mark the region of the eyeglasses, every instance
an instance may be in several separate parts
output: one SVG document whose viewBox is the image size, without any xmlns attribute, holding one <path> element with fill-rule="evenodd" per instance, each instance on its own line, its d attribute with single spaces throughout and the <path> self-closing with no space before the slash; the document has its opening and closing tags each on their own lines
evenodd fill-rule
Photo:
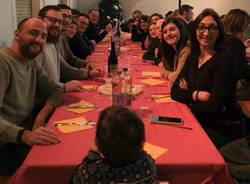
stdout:
<svg viewBox="0 0 250 184">
<path fill-rule="evenodd" d="M 79 21 L 79 23 L 84 25 L 89 26 L 89 25 L 90 24 L 83 21 Z"/>
<path fill-rule="evenodd" d="M 63 18 L 64 19 L 68 18 L 71 19 L 72 17 L 72 15 L 62 14 Z"/>
<path fill-rule="evenodd" d="M 204 33 L 207 29 L 211 34 L 213 34 L 217 33 L 218 29 L 218 26 L 216 24 L 212 24 L 208 26 L 207 26 L 204 24 L 199 24 L 197 28 L 197 29 L 200 33 Z"/>
<path fill-rule="evenodd" d="M 58 19 L 57 18 L 48 16 L 43 16 L 47 18 L 47 20 L 53 24 L 59 23 L 57 24 L 62 24 L 62 20 Z"/>
</svg>

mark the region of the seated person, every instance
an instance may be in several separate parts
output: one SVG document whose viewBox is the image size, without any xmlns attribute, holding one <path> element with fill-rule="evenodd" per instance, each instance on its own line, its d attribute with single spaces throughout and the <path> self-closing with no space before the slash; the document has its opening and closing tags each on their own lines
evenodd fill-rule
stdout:
<svg viewBox="0 0 250 184">
<path fill-rule="evenodd" d="M 182 69 L 185 63 L 187 58 L 190 53 L 189 36 L 188 32 L 182 22 L 177 18 L 169 18 L 163 23 L 162 28 L 162 56 L 163 54 L 162 61 L 162 70 L 161 72 L 163 77 L 169 80 L 169 86 L 171 87 Z"/>
<path fill-rule="evenodd" d="M 62 34 L 66 33 L 67 26 L 71 24 L 72 20 L 72 13 L 71 9 L 68 5 L 64 4 L 58 4 L 56 5 L 60 8 L 63 19 L 62 24 Z"/>
<path fill-rule="evenodd" d="M 228 144 L 224 146 L 219 150 L 227 164 L 229 172 L 235 184 L 249 184 L 250 182 L 250 135 L 249 135 L 245 138 L 239 139 Z"/>
<path fill-rule="evenodd" d="M 83 162 L 79 165 L 73 178 L 73 184 L 86 183 L 142 183 L 153 184 L 156 179 L 156 169 L 152 157 L 143 150 L 143 145 L 145 138 L 144 125 L 140 118 L 136 114 L 125 107 L 112 106 L 103 110 L 100 115 L 97 125 L 95 144 L 91 149 L 88 154 L 83 160 Z"/>
<path fill-rule="evenodd" d="M 43 67 L 52 79 L 56 82 L 65 82 L 65 91 L 82 91 L 82 83 L 75 80 L 89 79 L 94 77 L 103 75 L 103 71 L 96 68 L 89 70 L 87 63 L 80 59 L 73 56 L 70 50 L 67 45 L 64 47 L 58 45 L 60 37 L 61 31 L 61 27 L 60 25 L 62 21 L 62 17 L 61 12 L 58 6 L 51 5 L 47 5 L 39 11 L 39 15 L 47 26 L 48 35 L 45 47 L 41 53 L 36 59 Z M 74 63 L 77 64 L 79 60 L 82 68 L 72 66 Z M 70 65 L 66 62 L 70 62 L 68 61 L 75 62 Z"/>
<path fill-rule="evenodd" d="M 150 25 L 148 29 L 148 33 L 145 40 L 142 41 L 141 48 L 145 50 L 147 50 L 150 46 L 152 43 L 154 39 L 155 38 L 157 37 L 156 32 L 156 28 L 155 23 L 154 23 L 150 24 Z"/>
<path fill-rule="evenodd" d="M 131 37 L 132 41 L 139 42 L 141 42 L 145 40 L 148 34 L 149 20 L 149 16 L 145 15 L 142 15 L 137 23 L 137 21 L 136 21 L 133 23 L 131 33 Z"/>
<path fill-rule="evenodd" d="M 49 145 L 58 143 L 59 140 L 53 131 L 47 128 L 43 127 L 46 123 L 46 119 L 54 109 L 63 99 L 63 86 L 56 83 L 51 80 L 43 69 L 34 59 L 42 50 L 45 44 L 47 36 L 47 29 L 43 21 L 37 18 L 27 18 L 20 22 L 15 33 L 13 42 L 10 48 L 4 48 L 0 49 L 0 134 L 0 175 L 8 175 L 13 174 L 20 165 L 21 165 L 32 145 Z M 46 103 L 38 114 L 34 113 L 36 94 L 41 94 L 46 97 L 47 101 Z"/>
<path fill-rule="evenodd" d="M 55 18 L 57 17 L 46 17 L 49 18 L 53 23 L 52 24 L 53 29 L 48 32 L 50 33 L 54 28 L 54 30 L 57 35 L 58 31 L 60 33 L 59 38 L 57 38 L 49 33 L 48 37 L 49 41 L 47 42 L 49 43 L 53 42 L 55 47 L 60 51 L 60 55 L 64 58 L 61 58 L 69 65 L 73 67 L 80 68 L 86 68 L 90 70 L 93 69 L 93 65 L 88 60 L 88 62 L 73 55 L 69 47 L 69 42 L 66 36 L 66 32 L 67 26 L 71 24 L 72 20 L 71 18 L 69 19 L 68 17 L 72 17 L 72 11 L 70 7 L 64 4 L 60 4 L 57 6 L 52 5 L 46 6 L 40 10 L 40 12 L 39 16 L 44 17 L 48 10 L 53 10 L 53 9 L 57 11 L 59 10 L 62 15 L 62 22 L 57 24 L 56 25 L 57 21 Z M 47 26 L 51 27 L 51 23 L 49 25 L 47 21 Z M 63 33 L 62 29 L 64 26 L 65 31 Z M 49 45 L 46 45 L 46 49 L 47 47 Z M 63 26 L 59 25 L 62 24 Z M 52 38 L 52 40 L 49 39 Z"/>
<path fill-rule="evenodd" d="M 96 43 L 98 43 L 105 38 L 105 37 L 112 29 L 112 25 L 110 23 L 105 26 L 105 29 L 100 29 L 99 24 L 98 26 L 99 18 L 99 11 L 96 9 L 92 9 L 88 11 L 89 21 L 89 25 L 86 31 L 86 33 L 87 37 L 91 40 L 95 40 Z"/>
<path fill-rule="evenodd" d="M 78 32 L 79 28 L 78 22 L 76 20 L 72 20 L 72 23 L 66 27 L 66 29 L 65 36 L 68 42 L 68 44 L 73 54 L 77 57 L 81 59 L 86 59 L 88 55 L 90 55 L 92 51 L 92 50 L 91 46 L 87 45 L 87 44 L 82 38 L 80 32 Z"/>
<path fill-rule="evenodd" d="M 90 40 L 86 34 L 86 31 L 89 25 L 89 17 L 88 15 L 84 13 L 80 13 L 77 19 L 79 26 L 79 31 L 83 40 L 86 45 L 90 48 L 91 52 L 95 50 L 96 43 L 95 40 Z"/>
<path fill-rule="evenodd" d="M 151 15 L 150 18 L 150 24 L 154 23 L 155 24 L 159 19 L 163 19 L 163 16 L 162 15 L 158 13 L 155 13 Z"/>
<path fill-rule="evenodd" d="M 143 55 L 142 58 L 146 60 L 156 61 L 157 59 L 155 58 L 158 58 L 158 62 L 160 57 L 161 59 L 161 41 L 159 37 L 157 36 L 156 31 L 156 26 L 155 24 L 151 24 L 149 27 L 149 32 L 147 37 L 143 43 L 142 41 L 142 46 L 145 46 L 143 47 L 148 49 L 146 51 Z M 156 65 L 160 63 L 155 63 Z"/>
<path fill-rule="evenodd" d="M 223 19 L 224 28 L 226 36 L 225 43 L 225 47 L 227 47 L 234 56 L 236 64 L 238 71 L 239 78 L 236 96 L 237 94 L 237 100 L 244 101 L 250 100 L 250 65 L 248 65 L 246 54 L 246 48 L 244 44 L 244 43 L 246 39 L 244 33 L 245 29 L 248 27 L 250 20 L 248 13 L 246 11 L 238 9 L 232 9 L 227 13 Z"/>
<path fill-rule="evenodd" d="M 173 99 L 187 104 L 207 133 L 210 138 L 217 147 L 220 147 L 233 140 L 244 136 L 244 131 L 241 121 L 242 117 L 242 113 L 236 101 L 235 95 L 235 91 L 237 79 L 237 73 L 232 55 L 227 51 L 223 49 L 224 31 L 222 23 L 217 13 L 211 9 L 206 9 L 194 20 L 194 29 L 191 35 L 191 53 L 186 62 L 182 70 L 175 81 L 171 89 L 171 96 Z"/>
</svg>

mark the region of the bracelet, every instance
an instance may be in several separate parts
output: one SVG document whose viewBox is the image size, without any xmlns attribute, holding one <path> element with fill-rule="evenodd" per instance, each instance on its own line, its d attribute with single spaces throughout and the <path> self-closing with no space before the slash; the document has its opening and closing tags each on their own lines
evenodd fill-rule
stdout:
<svg viewBox="0 0 250 184">
<path fill-rule="evenodd" d="M 198 101 L 198 97 L 199 89 L 196 94 L 196 101 Z"/>
<path fill-rule="evenodd" d="M 25 131 L 25 129 L 20 129 L 22 130 L 18 130 L 20 131 L 18 132 L 16 138 L 18 144 L 19 142 L 19 144 L 23 143 L 22 140 L 23 135 Z"/>
</svg>

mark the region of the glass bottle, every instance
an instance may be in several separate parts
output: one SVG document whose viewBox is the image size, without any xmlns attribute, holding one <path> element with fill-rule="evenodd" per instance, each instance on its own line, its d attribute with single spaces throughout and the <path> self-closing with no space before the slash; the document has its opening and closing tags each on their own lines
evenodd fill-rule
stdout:
<svg viewBox="0 0 250 184">
<path fill-rule="evenodd" d="M 110 54 L 108 60 L 108 72 L 110 77 L 116 73 L 118 66 L 118 61 L 117 57 L 115 53 L 115 43 L 113 39 L 111 37 L 111 47 Z"/>
<path fill-rule="evenodd" d="M 121 42 L 121 36 L 120 27 L 118 22 L 116 22 L 115 31 L 114 35 L 115 47 L 115 51 L 117 58 L 120 54 Z"/>
</svg>

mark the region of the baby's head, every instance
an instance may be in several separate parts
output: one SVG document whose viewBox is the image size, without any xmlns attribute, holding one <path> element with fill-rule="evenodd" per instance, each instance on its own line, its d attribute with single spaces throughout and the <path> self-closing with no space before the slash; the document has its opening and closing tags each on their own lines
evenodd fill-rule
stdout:
<svg viewBox="0 0 250 184">
<path fill-rule="evenodd" d="M 117 106 L 110 106 L 102 111 L 99 117 L 96 133 L 96 144 L 99 150 L 103 155 L 108 162 L 113 165 L 122 165 L 130 163 L 136 160 L 140 154 L 143 149 L 143 144 L 145 139 L 144 126 L 142 121 L 136 114 L 125 107 Z"/>
</svg>

